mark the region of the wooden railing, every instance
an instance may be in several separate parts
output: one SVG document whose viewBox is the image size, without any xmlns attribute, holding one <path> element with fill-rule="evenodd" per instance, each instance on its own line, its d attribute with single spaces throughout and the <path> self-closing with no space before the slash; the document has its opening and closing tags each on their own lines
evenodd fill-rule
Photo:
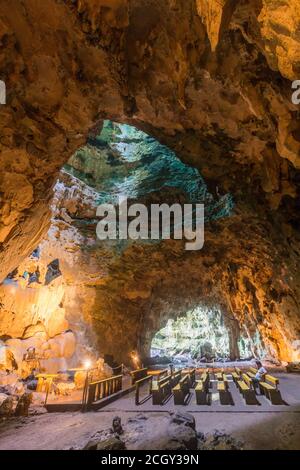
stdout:
<svg viewBox="0 0 300 470">
<path fill-rule="evenodd" d="M 123 363 L 121 364 L 120 365 L 115 367 L 111 367 L 111 368 L 113 371 L 113 375 L 123 375 L 124 373 L 124 365 Z"/>
<path fill-rule="evenodd" d="M 166 369 L 162 370 L 158 373 L 156 377 L 158 381 L 159 380 L 160 380 L 165 377 L 169 375 L 169 371 L 166 367 Z"/>
<path fill-rule="evenodd" d="M 143 399 L 145 400 L 149 398 L 152 393 L 152 388 L 153 376 L 149 375 L 135 382 L 135 387 L 136 385 L 135 392 L 135 404 L 138 405 L 140 404 L 140 398 L 139 400 L 140 391 L 140 387 L 144 385 L 145 383 L 149 382 L 149 388 L 148 395 Z"/>
<path fill-rule="evenodd" d="M 117 376 L 113 376 L 109 378 L 96 381 L 88 383 L 87 381 L 83 395 L 82 406 L 83 410 L 89 409 L 93 403 L 116 393 L 122 389 L 122 380 L 123 376 L 119 375 Z"/>
<path fill-rule="evenodd" d="M 145 378 L 147 375 L 148 368 L 141 368 L 143 369 L 138 369 L 130 372 L 132 384 L 133 385 L 139 380 Z"/>
</svg>

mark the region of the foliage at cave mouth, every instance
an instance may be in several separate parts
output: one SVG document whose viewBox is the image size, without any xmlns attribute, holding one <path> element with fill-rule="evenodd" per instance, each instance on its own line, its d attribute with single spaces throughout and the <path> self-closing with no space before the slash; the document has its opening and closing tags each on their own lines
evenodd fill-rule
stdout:
<svg viewBox="0 0 300 470">
<path fill-rule="evenodd" d="M 190 359 L 222 360 L 230 357 L 230 350 L 229 333 L 224 321 L 224 317 L 221 311 L 218 307 L 210 307 L 200 306 L 188 311 L 186 314 L 176 319 L 169 319 L 165 327 L 158 331 L 153 338 L 151 345 L 151 356 L 165 356 L 174 357 L 180 360 Z M 241 360 L 253 357 L 254 345 L 261 358 L 264 356 L 264 352 L 259 334 L 252 340 L 246 337 L 241 337 L 238 342 L 238 347 Z"/>
</svg>

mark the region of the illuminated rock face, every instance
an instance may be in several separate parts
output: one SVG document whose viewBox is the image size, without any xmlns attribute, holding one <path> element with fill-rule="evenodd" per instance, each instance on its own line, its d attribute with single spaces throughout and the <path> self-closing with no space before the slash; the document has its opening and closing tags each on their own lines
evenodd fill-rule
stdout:
<svg viewBox="0 0 300 470">
<path fill-rule="evenodd" d="M 82 237 L 70 223 L 74 208 L 68 207 L 56 232 L 58 240 L 64 235 L 58 257 L 65 265 L 64 275 L 71 286 L 75 272 L 86 280 L 65 295 L 73 299 L 73 316 L 82 298 L 82 309 L 91 320 L 105 351 L 117 351 L 120 357 L 135 347 L 142 353 L 149 351 L 152 335 L 176 312 L 191 308 L 200 301 L 216 297 L 252 335 L 257 327 L 273 355 L 286 360 L 296 355 L 299 336 L 299 224 L 299 164 L 300 153 L 299 122 L 296 118 L 297 107 L 291 103 L 291 80 L 299 79 L 299 15 L 298 0 L 280 1 L 242 1 L 234 8 L 231 1 L 177 0 L 56 1 L 16 0 L 13 10 L 5 0 L 0 0 L 0 39 L 5 51 L 0 57 L 1 78 L 7 83 L 7 106 L 0 106 L 0 243 L 0 280 L 17 267 L 37 247 L 49 228 L 52 187 L 62 166 L 77 149 L 85 143 L 89 131 L 101 127 L 104 118 L 132 124 L 167 144 L 184 161 L 199 168 L 212 193 L 233 194 L 236 212 L 230 219 L 218 220 L 207 227 L 205 250 L 192 256 L 184 253 L 179 242 L 165 243 L 162 248 L 148 246 L 128 247 L 117 257 L 108 250 L 81 250 Z"/>
<path fill-rule="evenodd" d="M 152 139 L 128 128 L 123 129 L 116 126 L 114 139 L 107 126 L 101 136 L 92 138 L 93 144 L 83 148 L 70 159 L 66 171 L 61 172 L 52 203 L 52 223 L 47 237 L 39 246 L 38 256 L 27 259 L 19 266 L 13 280 L 7 280 L 1 287 L 1 335 L 16 338 L 31 337 L 42 330 L 46 335 L 45 342 L 69 328 L 76 339 L 73 355 L 65 360 L 70 365 L 91 354 L 112 354 L 117 361 L 130 362 L 131 351 L 136 351 L 142 356 L 149 355 L 153 337 L 167 322 L 200 306 L 221 312 L 227 332 L 230 357 L 235 358 L 245 349 L 258 356 L 289 360 L 299 357 L 297 346 L 299 337 L 298 316 L 294 301 L 298 296 L 297 286 L 299 278 L 296 255 L 290 252 L 288 244 L 277 231 L 272 220 L 262 222 L 260 217 L 253 218 L 252 211 L 242 212 L 232 205 L 229 196 L 214 196 L 209 193 L 201 176 L 190 168 L 183 165 L 165 148 Z M 204 248 L 200 251 L 186 252 L 183 241 L 141 242 L 101 242 L 96 237 L 96 207 L 99 202 L 111 202 L 125 192 L 131 200 L 145 203 L 195 199 L 206 203 L 207 217 Z M 23 272 L 35 272 L 38 265 L 40 274 L 39 283 L 26 284 Z M 49 275 L 49 268 L 55 260 L 59 260 L 59 271 Z"/>
<path fill-rule="evenodd" d="M 187 312 L 185 316 L 175 320 L 169 319 L 167 325 L 154 336 L 151 346 L 151 355 L 155 357 L 155 349 L 167 356 L 172 357 L 177 354 L 189 354 L 192 359 L 198 360 L 204 357 L 211 360 L 214 358 L 228 358 L 230 354 L 229 345 L 229 337 L 227 329 L 224 324 L 224 320 L 217 308 L 211 310 L 204 307 L 199 307 Z"/>
<path fill-rule="evenodd" d="M 49 202 L 52 186 L 63 163 L 85 142 L 88 131 L 105 117 L 136 125 L 168 144 L 184 160 L 200 168 L 203 176 L 224 191 L 234 194 L 239 205 L 259 199 L 263 212 L 270 206 L 288 215 L 287 220 L 298 220 L 296 205 L 291 199 L 297 196 L 300 147 L 296 109 L 291 102 L 291 80 L 299 78 L 299 17 L 298 0 L 283 1 L 251 0 L 243 2 L 195 0 L 140 0 L 96 1 L 92 0 L 59 2 L 48 0 L 41 2 L 16 0 L 13 8 L 4 0 L 0 0 L 0 40 L 6 51 L 0 58 L 1 78 L 7 83 L 7 105 L 0 108 L 1 182 L 0 240 L 2 244 L 0 275 L 1 280 L 32 251 L 47 231 L 49 224 Z"/>
</svg>

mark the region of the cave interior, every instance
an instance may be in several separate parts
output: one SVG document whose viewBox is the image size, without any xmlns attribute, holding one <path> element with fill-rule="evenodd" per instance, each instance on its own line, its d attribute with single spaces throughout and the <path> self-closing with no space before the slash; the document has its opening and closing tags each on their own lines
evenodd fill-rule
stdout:
<svg viewBox="0 0 300 470">
<path fill-rule="evenodd" d="M 122 364 L 132 369 L 155 360 L 175 358 L 178 364 L 259 359 L 270 365 L 281 366 L 300 362 L 300 215 L 300 122 L 297 84 L 300 74 L 300 31 L 299 0 L 64 0 L 14 0 L 12 9 L 6 0 L 0 0 L 0 80 L 5 84 L 5 104 L 0 104 L 0 386 L 23 387 L 21 380 L 31 377 L 33 369 L 51 374 L 92 364 L 98 364 L 106 378 L 110 367 Z M 175 238 L 99 239 L 97 209 L 102 203 L 116 207 L 120 197 L 149 208 L 156 204 L 204 204 L 205 235 L 203 249 L 188 251 L 183 240 Z"/>
</svg>

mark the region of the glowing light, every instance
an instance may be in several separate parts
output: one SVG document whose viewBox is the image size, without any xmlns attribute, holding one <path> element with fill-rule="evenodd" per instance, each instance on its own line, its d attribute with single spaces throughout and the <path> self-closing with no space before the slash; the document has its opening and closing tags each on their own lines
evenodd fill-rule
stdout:
<svg viewBox="0 0 300 470">
<path fill-rule="evenodd" d="M 133 362 L 134 366 L 137 366 L 135 367 L 139 366 L 140 360 L 138 354 L 136 352 L 132 352 L 131 354 L 131 358 Z"/>
<path fill-rule="evenodd" d="M 16 290 L 17 290 L 15 286 L 13 286 L 13 285 L 9 287 L 9 290 L 10 294 L 14 295 L 15 293 L 16 295 Z"/>
<path fill-rule="evenodd" d="M 87 359 L 84 361 L 83 367 L 84 365 L 84 369 L 88 370 L 89 369 L 90 369 L 92 365 L 91 360 Z"/>
</svg>

